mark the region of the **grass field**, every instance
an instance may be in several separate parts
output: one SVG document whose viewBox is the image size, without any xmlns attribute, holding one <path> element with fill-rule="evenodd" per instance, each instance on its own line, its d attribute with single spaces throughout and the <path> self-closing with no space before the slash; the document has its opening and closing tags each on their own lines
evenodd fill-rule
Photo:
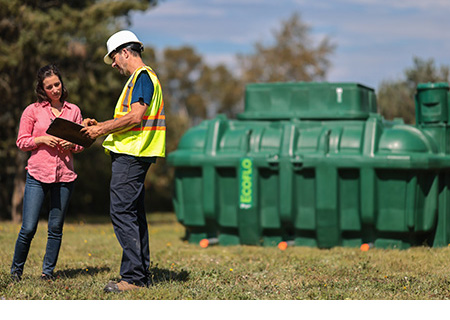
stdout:
<svg viewBox="0 0 450 320">
<path fill-rule="evenodd" d="M 203 249 L 196 245 L 183 241 L 184 229 L 171 214 L 153 214 L 149 216 L 153 287 L 119 294 L 108 294 L 103 292 L 104 285 L 111 279 L 118 279 L 121 250 L 108 219 L 93 222 L 72 220 L 66 223 L 61 251 L 56 270 L 57 281 L 50 282 L 39 280 L 46 241 L 46 221 L 41 221 L 25 267 L 23 281 L 11 284 L 9 273 L 14 247 L 20 225 L 9 222 L 0 222 L 0 257 L 1 261 L 0 278 L 0 300 L 300 300 L 431 300 L 442 300 L 450 298 L 450 248 L 435 248 L 419 247 L 406 250 L 392 250 L 372 249 L 365 253 L 356 248 L 344 248 L 322 249 L 303 247 L 290 247 L 283 252 L 274 247 L 232 246 L 214 246 Z"/>
</svg>

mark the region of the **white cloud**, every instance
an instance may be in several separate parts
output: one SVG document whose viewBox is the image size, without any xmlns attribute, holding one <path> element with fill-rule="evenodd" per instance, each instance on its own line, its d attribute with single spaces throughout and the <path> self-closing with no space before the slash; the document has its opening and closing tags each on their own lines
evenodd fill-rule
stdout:
<svg viewBox="0 0 450 320">
<path fill-rule="evenodd" d="M 213 53 L 205 55 L 205 62 L 209 65 L 215 66 L 221 64 L 223 64 L 233 68 L 236 66 L 236 55 L 234 54 L 214 54 Z"/>
<path fill-rule="evenodd" d="M 187 17 L 199 17 L 203 19 L 206 17 L 214 17 L 223 16 L 224 12 L 220 8 L 216 7 L 208 6 L 203 6 L 200 1 L 197 5 L 193 5 L 192 2 L 188 2 L 179 0 L 172 1 L 162 2 L 157 6 L 153 9 L 149 11 L 144 14 L 145 17 L 151 18 L 155 15 L 161 18 L 167 18 L 182 17 L 183 19 Z"/>
</svg>

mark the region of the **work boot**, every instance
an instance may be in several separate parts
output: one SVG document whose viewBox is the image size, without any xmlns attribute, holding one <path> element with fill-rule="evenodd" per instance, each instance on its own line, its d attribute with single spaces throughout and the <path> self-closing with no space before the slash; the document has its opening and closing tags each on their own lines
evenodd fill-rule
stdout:
<svg viewBox="0 0 450 320">
<path fill-rule="evenodd" d="M 55 279 L 56 278 L 52 275 L 48 275 L 43 273 L 40 278 L 42 280 L 47 281 L 51 282 L 49 281 L 54 281 Z"/>
<path fill-rule="evenodd" d="M 122 280 L 118 283 L 111 281 L 104 287 L 104 291 L 108 293 L 110 292 L 119 293 L 125 291 L 133 290 L 143 288 L 135 285 Z"/>
<path fill-rule="evenodd" d="M 22 278 L 21 274 L 20 274 L 16 272 L 15 272 L 11 274 L 11 278 L 12 282 L 20 282 Z"/>
</svg>

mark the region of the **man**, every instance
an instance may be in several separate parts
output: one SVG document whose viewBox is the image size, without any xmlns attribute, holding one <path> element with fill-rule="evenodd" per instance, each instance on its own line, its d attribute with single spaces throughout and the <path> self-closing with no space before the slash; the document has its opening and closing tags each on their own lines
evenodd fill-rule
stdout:
<svg viewBox="0 0 450 320">
<path fill-rule="evenodd" d="M 144 206 L 144 180 L 151 163 L 155 163 L 157 157 L 165 157 L 165 119 L 161 86 L 157 77 L 153 70 L 144 64 L 141 55 L 143 48 L 142 42 L 130 31 L 124 30 L 116 33 L 107 40 L 107 53 L 104 58 L 105 63 L 110 64 L 122 74 L 129 76 L 115 108 L 114 119 L 98 123 L 95 119 L 85 119 L 82 131 L 86 135 L 93 139 L 101 136 L 108 135 L 102 144 L 106 152 L 110 154 L 112 163 L 112 173 L 110 185 L 110 214 L 116 236 L 123 250 L 120 272 L 121 282 L 109 282 L 103 289 L 107 292 L 119 292 L 136 289 L 149 285 L 148 272 L 150 265 L 148 230 Z"/>
</svg>

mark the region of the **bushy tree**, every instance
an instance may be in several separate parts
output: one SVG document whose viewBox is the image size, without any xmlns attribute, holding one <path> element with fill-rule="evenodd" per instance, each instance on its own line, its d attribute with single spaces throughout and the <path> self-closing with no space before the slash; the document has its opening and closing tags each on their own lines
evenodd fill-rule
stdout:
<svg viewBox="0 0 450 320">
<path fill-rule="evenodd" d="M 310 34 L 310 27 L 303 22 L 298 13 L 294 13 L 289 19 L 281 22 L 281 29 L 273 31 L 274 39 L 274 43 L 265 44 L 262 42 L 257 42 L 254 47 L 255 52 L 248 55 L 240 55 L 239 60 L 244 83 L 251 82 L 275 82 L 298 81 L 320 81 L 326 79 L 326 74 L 330 65 L 330 56 L 334 51 L 335 45 L 331 43 L 329 38 L 325 37 L 316 45 Z"/>
</svg>

